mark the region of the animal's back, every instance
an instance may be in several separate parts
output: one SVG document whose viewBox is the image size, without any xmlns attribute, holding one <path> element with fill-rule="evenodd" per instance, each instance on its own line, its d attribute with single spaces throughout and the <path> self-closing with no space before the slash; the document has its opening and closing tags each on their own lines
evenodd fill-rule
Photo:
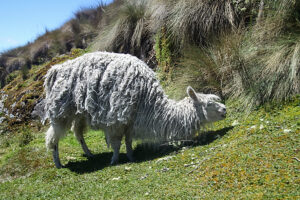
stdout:
<svg viewBox="0 0 300 200">
<path fill-rule="evenodd" d="M 45 107 L 46 113 L 46 118 L 53 120 L 66 117 L 71 113 L 75 115 L 79 113 L 89 115 L 92 127 L 101 124 L 110 125 L 118 122 L 126 124 L 132 119 L 138 102 L 147 91 L 147 88 L 158 82 L 153 71 L 143 62 L 135 57 L 130 55 L 102 52 L 91 53 L 86 54 L 76 59 L 68 61 L 62 64 L 54 66 L 50 69 L 46 76 L 45 84 L 46 94 L 46 103 Z"/>
</svg>

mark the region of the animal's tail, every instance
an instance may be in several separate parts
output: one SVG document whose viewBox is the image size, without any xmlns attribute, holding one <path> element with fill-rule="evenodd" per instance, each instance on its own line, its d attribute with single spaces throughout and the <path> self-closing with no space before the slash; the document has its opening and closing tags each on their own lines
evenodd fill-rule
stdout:
<svg viewBox="0 0 300 200">
<path fill-rule="evenodd" d="M 34 108 L 33 112 L 31 114 L 33 118 L 35 118 L 39 117 L 42 123 L 44 124 L 47 119 L 46 112 L 46 100 L 44 99 L 40 99 Z M 51 68 L 47 73 L 45 76 L 44 87 L 46 95 L 46 99 L 47 98 L 47 94 L 51 93 L 51 91 L 55 82 L 57 78 L 58 70 L 57 72 L 56 68 Z"/>
<path fill-rule="evenodd" d="M 58 73 L 56 69 L 52 68 L 51 68 L 46 75 L 45 78 L 44 86 L 46 94 L 51 92 L 53 86 L 56 80 L 57 76 Z"/>
<path fill-rule="evenodd" d="M 34 109 L 31 114 L 32 117 L 35 118 L 39 117 L 42 123 L 43 124 L 44 124 L 46 120 L 45 117 L 46 119 L 45 104 L 45 99 L 41 99 L 35 106 Z"/>
</svg>

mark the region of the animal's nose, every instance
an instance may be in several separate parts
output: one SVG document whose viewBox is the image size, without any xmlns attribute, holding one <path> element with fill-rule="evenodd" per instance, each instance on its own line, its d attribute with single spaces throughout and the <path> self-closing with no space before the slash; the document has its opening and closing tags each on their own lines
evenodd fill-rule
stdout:
<svg viewBox="0 0 300 200">
<path fill-rule="evenodd" d="M 227 111 L 226 113 L 226 108 L 223 108 L 222 110 L 226 115 Z"/>
</svg>

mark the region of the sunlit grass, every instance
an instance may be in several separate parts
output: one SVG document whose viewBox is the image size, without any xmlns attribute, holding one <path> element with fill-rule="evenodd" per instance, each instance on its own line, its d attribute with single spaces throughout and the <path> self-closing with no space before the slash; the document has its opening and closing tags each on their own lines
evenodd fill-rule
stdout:
<svg viewBox="0 0 300 200">
<path fill-rule="evenodd" d="M 131 164 L 126 158 L 124 144 L 121 150 L 120 165 L 110 166 L 111 150 L 106 147 L 104 133 L 97 131 L 89 131 L 86 136 L 87 143 L 91 150 L 95 154 L 95 158 L 89 159 L 84 156 L 81 148 L 72 133 L 60 142 L 60 154 L 62 163 L 67 167 L 59 170 L 55 168 L 52 160 L 51 153 L 45 150 L 44 133 L 34 133 L 34 138 L 28 145 L 20 146 L 12 141 L 8 147 L 1 147 L 0 161 L 0 199 L 47 199 L 51 198 L 86 199 L 179 199 L 205 198 L 210 199 L 260 199 L 264 198 L 273 199 L 296 199 L 300 195 L 298 174 L 299 162 L 295 159 L 300 157 L 299 151 L 300 115 L 300 100 L 298 96 L 294 101 L 280 105 L 269 105 L 254 111 L 246 117 L 243 112 L 236 110 L 234 102 L 228 103 L 229 115 L 227 119 L 216 124 L 206 137 L 193 145 L 167 148 L 162 146 L 153 149 L 148 146 L 141 146 L 139 141 L 134 143 L 136 162 Z M 230 127 L 235 120 L 236 127 Z"/>
</svg>

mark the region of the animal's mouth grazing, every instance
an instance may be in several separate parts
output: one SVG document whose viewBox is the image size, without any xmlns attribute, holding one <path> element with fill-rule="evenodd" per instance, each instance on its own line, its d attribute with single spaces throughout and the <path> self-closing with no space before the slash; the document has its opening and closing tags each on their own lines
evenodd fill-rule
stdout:
<svg viewBox="0 0 300 200">
<path fill-rule="evenodd" d="M 222 118 L 226 118 L 226 113 L 222 113 L 221 116 Z"/>
</svg>

